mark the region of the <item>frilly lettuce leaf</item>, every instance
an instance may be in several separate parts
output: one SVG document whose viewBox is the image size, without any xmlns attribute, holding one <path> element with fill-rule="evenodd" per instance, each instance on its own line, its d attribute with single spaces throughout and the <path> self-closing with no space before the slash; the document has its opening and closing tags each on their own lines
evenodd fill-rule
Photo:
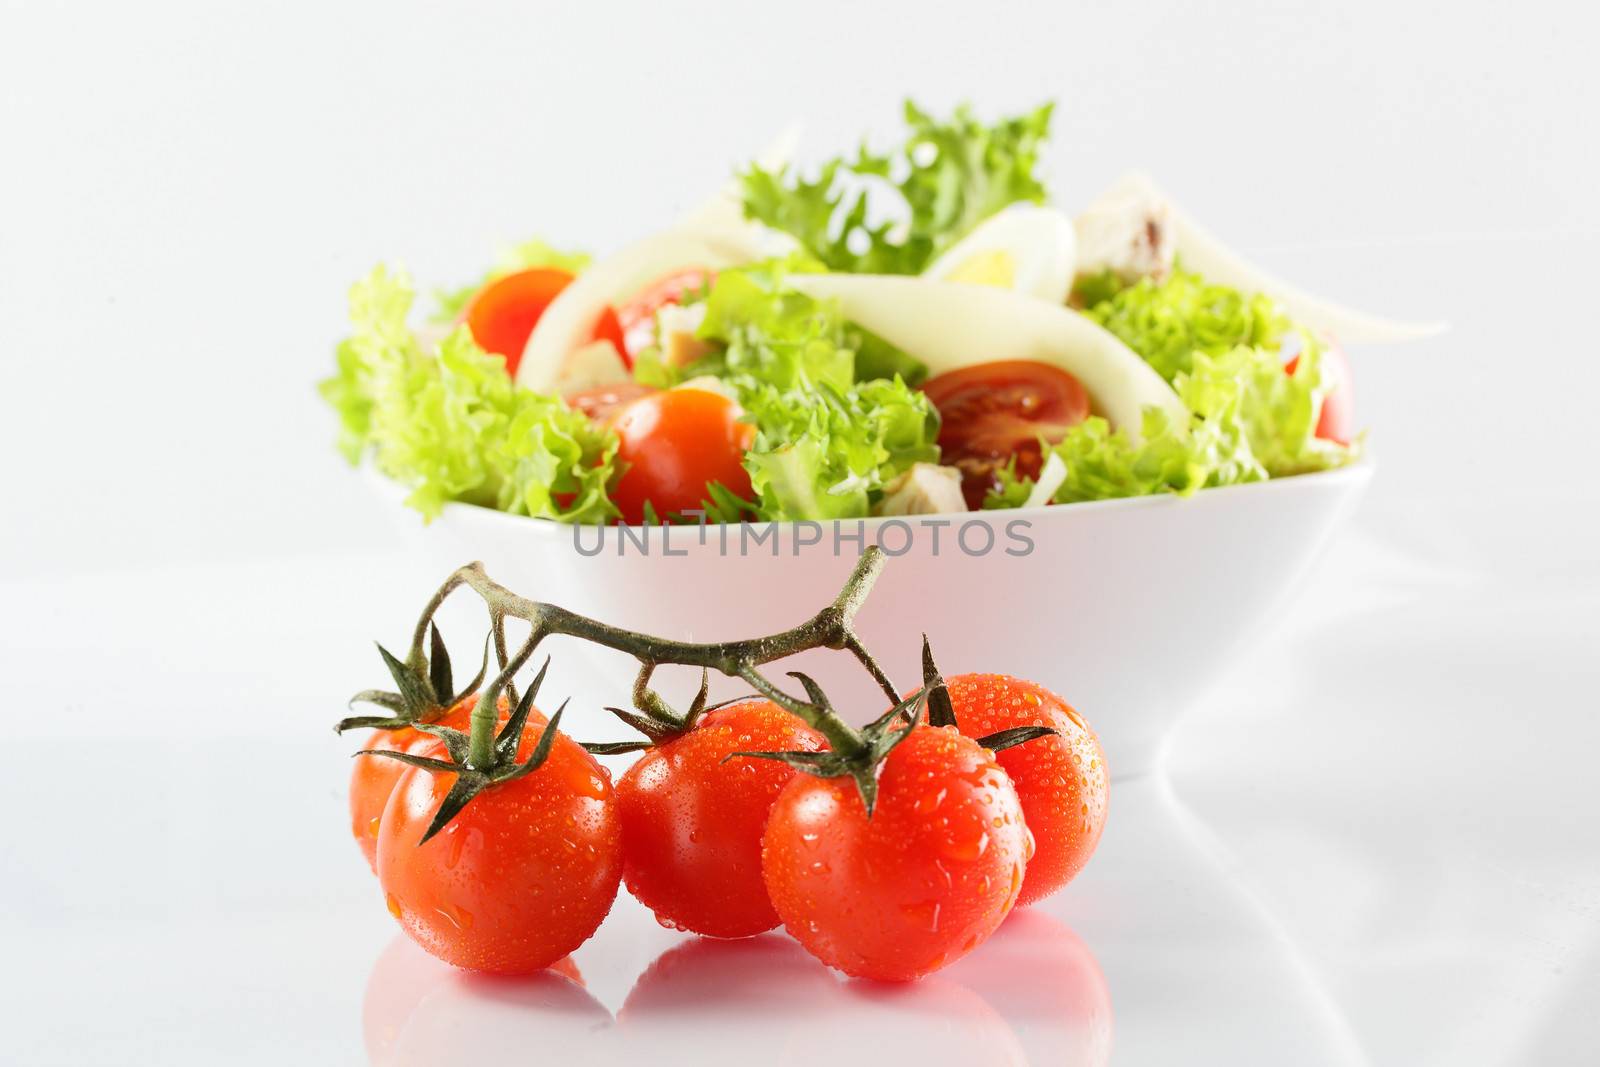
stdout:
<svg viewBox="0 0 1600 1067">
<path fill-rule="evenodd" d="M 758 433 L 745 461 L 756 497 L 754 517 L 769 520 L 850 518 L 867 515 L 886 483 L 915 462 L 937 459 L 937 414 L 924 396 L 899 377 L 856 381 L 856 343 L 860 337 L 829 304 L 815 301 L 783 285 L 784 264 L 771 264 L 720 273 L 706 298 L 707 312 L 699 334 L 720 346 L 718 351 L 673 375 L 682 379 L 712 374 L 731 387 Z"/>
<path fill-rule="evenodd" d="M 906 143 L 889 153 L 877 154 L 862 146 L 854 158 L 840 157 L 827 162 L 809 180 L 782 168 L 771 172 L 755 164 L 740 175 L 745 216 L 791 234 L 832 271 L 917 274 L 938 255 L 990 215 L 1017 201 L 1043 202 L 1047 193 L 1035 173 L 1041 144 L 1048 138 L 1053 105 L 1047 104 L 1025 114 L 985 126 L 964 104 L 947 120 L 939 121 L 907 100 L 903 112 L 909 131 Z M 889 211 L 869 210 L 869 202 L 891 204 Z"/>
<path fill-rule="evenodd" d="M 1198 275 L 1179 268 L 1159 283 L 1147 278 L 1121 288 L 1114 278 L 1103 276 L 1078 283 L 1078 298 L 1089 301 L 1084 314 L 1108 329 L 1153 366 L 1169 382 L 1191 369 L 1195 352 L 1218 357 L 1239 345 L 1277 349 L 1293 325 L 1276 304 L 1263 294 L 1248 295 L 1229 287 L 1207 283 Z"/>
<path fill-rule="evenodd" d="M 531 239 L 501 252 L 495 266 L 485 273 L 477 282 L 453 289 L 435 291 L 435 309 L 429 320 L 443 324 L 455 321 L 475 294 L 488 283 L 517 271 L 541 267 L 551 267 L 563 270 L 575 275 L 587 267 L 592 257 L 584 253 L 560 250 L 538 239 Z"/>
<path fill-rule="evenodd" d="M 415 293 L 408 278 L 379 267 L 353 286 L 350 295 L 351 335 L 337 348 L 337 373 L 320 384 L 320 391 L 340 416 L 342 452 L 354 463 L 370 453 L 379 470 L 412 490 L 408 502 L 431 519 L 447 501 L 463 501 L 536 516 L 575 522 L 603 522 L 618 513 L 607 495 L 616 448 L 616 438 L 556 399 L 514 385 L 501 357 L 481 350 L 464 326 L 456 329 L 433 351 L 427 351 L 407 324 Z"/>
</svg>

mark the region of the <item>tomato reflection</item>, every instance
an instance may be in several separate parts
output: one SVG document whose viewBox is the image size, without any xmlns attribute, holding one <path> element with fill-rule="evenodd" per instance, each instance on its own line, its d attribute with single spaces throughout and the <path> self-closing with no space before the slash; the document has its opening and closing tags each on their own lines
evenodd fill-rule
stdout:
<svg viewBox="0 0 1600 1067">
<path fill-rule="evenodd" d="M 456 1062 L 468 1048 L 473 1056 L 526 1058 L 532 1049 L 547 1053 L 571 1052 L 575 1059 L 587 1053 L 613 1022 L 609 1012 L 584 989 L 582 976 L 570 956 L 537 975 L 515 978 L 470 974 L 440 963 L 402 936 L 395 939 L 377 961 L 369 979 L 363 1006 L 363 1030 L 369 1062 L 378 1067 L 405 1067 Z"/>
<path fill-rule="evenodd" d="M 1109 987 L 1092 952 L 1067 925 L 1036 907 L 1016 910 L 984 945 L 942 973 L 970 988 L 1001 1008 L 1020 1036 L 1031 1063 L 1095 1067 L 1111 1062 L 1113 1015 Z"/>
<path fill-rule="evenodd" d="M 583 987 L 583 978 L 570 958 L 541 974 L 518 980 L 472 975 L 437 962 L 400 936 L 379 958 L 369 982 L 363 1009 L 368 1056 L 374 1065 L 457 1063 L 464 1051 L 584 1065 L 659 1062 L 712 1040 L 720 1050 L 741 1050 L 765 1065 L 882 1066 L 887 1048 L 892 1059 L 989 1065 L 1054 1064 L 1101 1067 L 1110 1060 L 1113 1012 L 1106 982 L 1089 948 L 1064 923 L 1035 907 L 1014 913 L 986 943 L 956 965 L 915 983 L 889 984 L 846 979 L 827 969 L 781 932 L 734 941 L 693 938 L 669 947 L 637 978 L 615 1017 Z"/>
</svg>

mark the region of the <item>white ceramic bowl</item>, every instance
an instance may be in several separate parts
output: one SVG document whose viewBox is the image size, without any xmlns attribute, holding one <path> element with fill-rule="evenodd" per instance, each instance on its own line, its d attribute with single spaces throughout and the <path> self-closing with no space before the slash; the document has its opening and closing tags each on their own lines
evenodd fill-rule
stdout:
<svg viewBox="0 0 1600 1067">
<path fill-rule="evenodd" d="M 865 544 L 882 543 L 891 557 L 857 621 L 863 639 L 902 690 L 918 684 L 921 635 L 926 632 L 945 674 L 990 670 L 1030 678 L 1056 691 L 1082 712 L 1098 732 L 1114 776 L 1122 779 L 1149 769 L 1164 733 L 1295 591 L 1371 478 L 1369 462 L 1346 469 L 1202 492 L 1190 498 L 1153 497 L 953 516 L 758 527 L 577 528 L 466 505 L 452 505 L 423 532 L 423 544 L 440 577 L 467 561 L 482 560 L 491 576 L 519 593 L 630 628 L 686 640 L 732 639 L 779 631 L 806 619 L 835 595 Z M 627 656 L 566 640 L 556 650 L 578 688 L 569 721 L 592 729 L 603 718 L 600 705 L 626 703 L 635 668 Z M 817 678 L 846 717 L 863 722 L 884 710 L 884 698 L 848 653 L 817 651 L 791 661 Z M 714 697 L 748 692 L 743 682 L 713 678 Z M 768 676 L 784 680 L 786 663 L 773 665 Z"/>
</svg>

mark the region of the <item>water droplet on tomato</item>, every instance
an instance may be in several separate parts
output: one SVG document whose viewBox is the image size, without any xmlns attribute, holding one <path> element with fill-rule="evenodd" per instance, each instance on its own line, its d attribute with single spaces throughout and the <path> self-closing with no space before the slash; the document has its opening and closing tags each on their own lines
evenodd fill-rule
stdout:
<svg viewBox="0 0 1600 1067">
<path fill-rule="evenodd" d="M 367 828 L 368 835 L 373 838 L 377 838 L 379 834 L 381 817 L 374 817 L 369 820 Z"/>
<path fill-rule="evenodd" d="M 941 905 L 936 899 L 924 902 L 903 906 L 901 910 L 906 917 L 920 928 L 932 932 L 938 932 L 939 917 Z"/>
<path fill-rule="evenodd" d="M 397 897 L 391 893 L 385 895 L 385 901 L 388 911 L 397 919 L 401 918 L 402 912 L 401 904 Z"/>
<path fill-rule="evenodd" d="M 930 814 L 938 809 L 946 799 L 947 791 L 944 787 L 923 794 L 916 802 L 914 806 L 916 811 L 921 814 Z"/>
<path fill-rule="evenodd" d="M 950 839 L 945 842 L 942 852 L 948 858 L 962 862 L 972 862 L 980 858 L 986 851 L 989 843 L 989 835 L 981 825 L 974 825 L 966 829 L 953 833 Z"/>
</svg>

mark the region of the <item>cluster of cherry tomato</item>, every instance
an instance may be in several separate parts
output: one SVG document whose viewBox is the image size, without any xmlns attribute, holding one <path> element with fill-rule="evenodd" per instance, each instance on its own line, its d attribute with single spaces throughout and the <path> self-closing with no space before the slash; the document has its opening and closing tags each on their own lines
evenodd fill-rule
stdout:
<svg viewBox="0 0 1600 1067">
<path fill-rule="evenodd" d="M 782 925 L 813 957 L 852 976 L 907 981 L 940 969 L 980 945 L 1016 905 L 1032 903 L 1061 888 L 1085 865 L 1099 838 L 1106 814 L 1108 775 L 1097 739 L 1075 710 L 1038 684 L 1003 675 L 968 673 L 945 681 L 957 726 L 913 722 L 878 767 L 876 803 L 870 814 L 852 777 L 817 777 L 780 762 L 738 754 L 754 751 L 820 752 L 826 740 L 801 719 L 766 699 L 750 698 L 707 711 L 683 733 L 654 742 L 617 780 L 585 747 L 557 731 L 536 770 L 485 789 L 430 838 L 426 836 L 456 776 L 371 755 L 357 757 L 349 792 L 353 832 L 381 885 L 389 909 L 414 941 L 441 960 L 473 971 L 531 973 L 557 963 L 597 931 L 622 884 L 666 926 L 716 938 L 745 938 Z M 426 758 L 444 755 L 439 735 L 409 728 L 376 731 L 366 746 Z M 993 753 L 977 740 L 1020 727 L 1046 727 L 1053 733 Z M 524 760 L 556 726 L 533 711 L 517 744 Z M 465 731 L 477 698 L 468 696 L 442 712 L 432 724 Z M 512 712 L 502 697 L 501 721 Z"/>
</svg>

